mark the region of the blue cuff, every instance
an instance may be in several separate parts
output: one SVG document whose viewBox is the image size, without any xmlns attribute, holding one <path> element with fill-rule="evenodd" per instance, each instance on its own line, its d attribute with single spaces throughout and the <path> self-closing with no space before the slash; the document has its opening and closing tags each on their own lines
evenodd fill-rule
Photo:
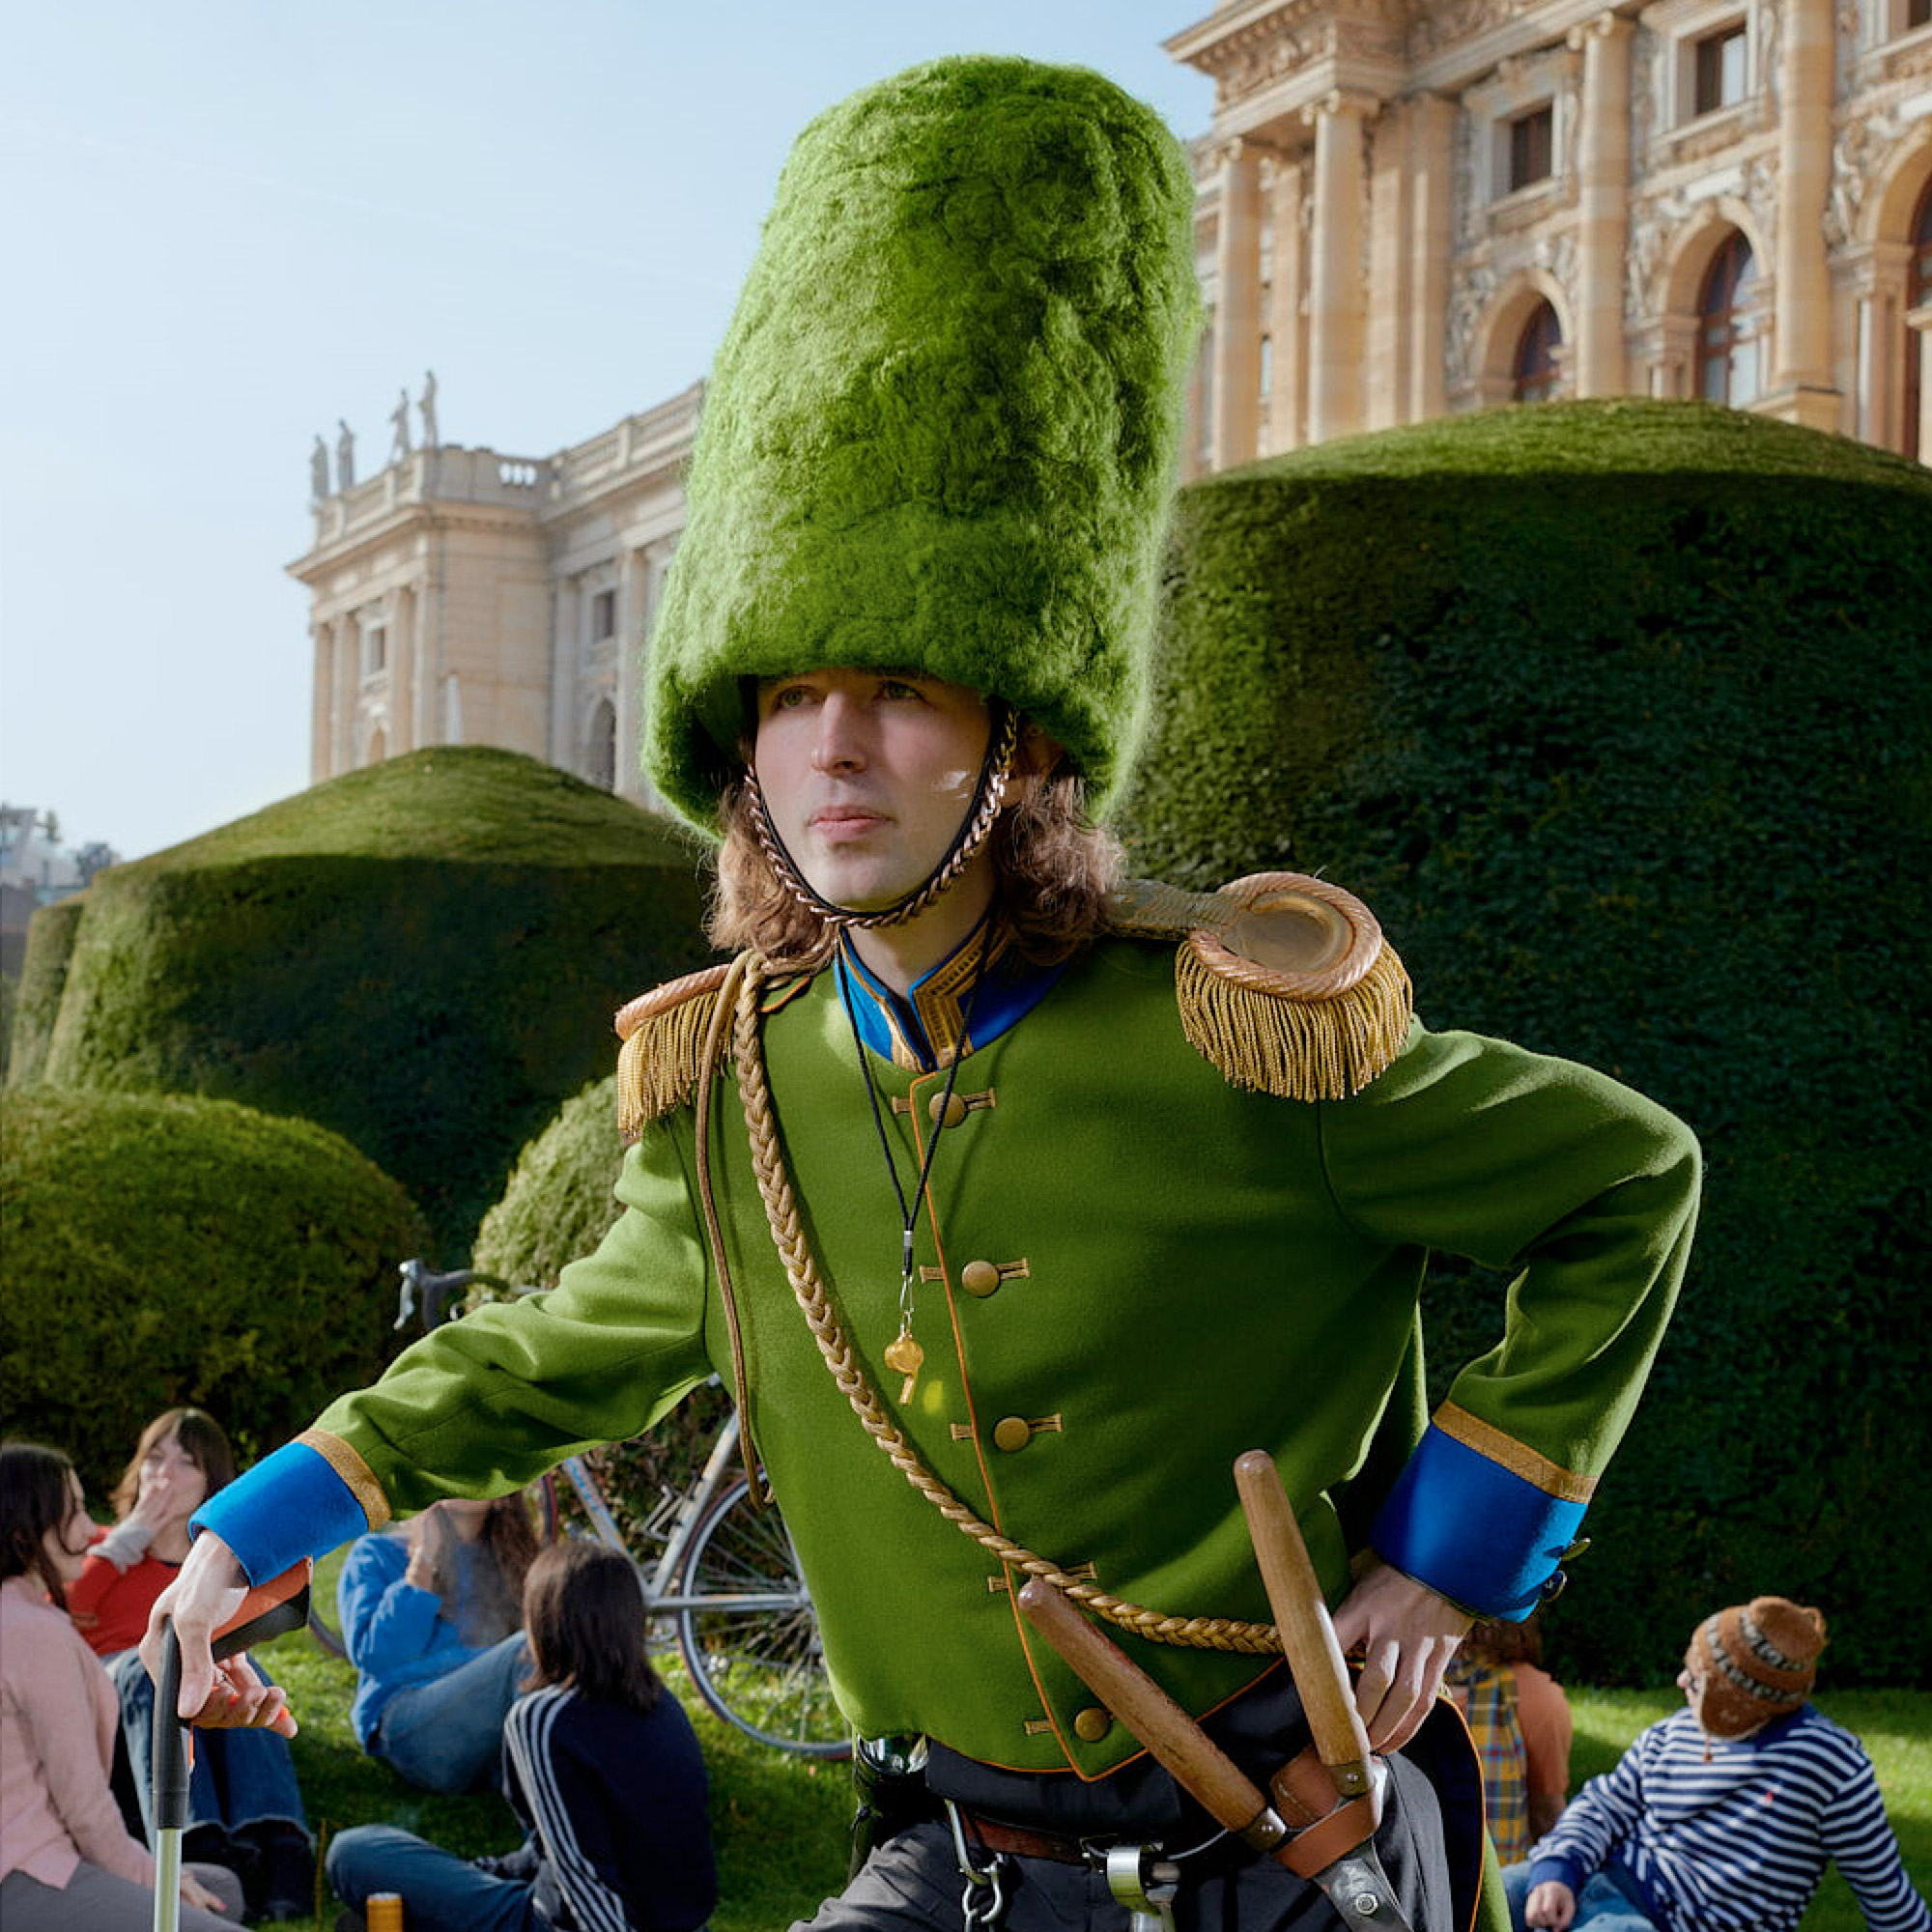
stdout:
<svg viewBox="0 0 1932 1932">
<path fill-rule="evenodd" d="M 1531 1862 L 1528 1875 L 1528 1889 L 1533 1890 L 1537 1885 L 1548 1882 L 1557 1882 L 1566 1886 L 1574 1896 L 1579 1897 L 1588 1877 L 1577 1861 L 1566 1855 L 1553 1855 L 1536 1859 Z"/>
<path fill-rule="evenodd" d="M 275 1577 L 304 1556 L 319 1557 L 371 1527 L 364 1511 L 352 1491 L 318 1451 L 298 1441 L 278 1449 L 207 1500 L 190 1519 L 190 1531 L 212 1530 L 235 1552 L 251 1585 Z"/>
<path fill-rule="evenodd" d="M 1535 1608 L 1566 1551 L 1575 1541 L 1587 1505 L 1549 1493 L 1431 1424 L 1380 1510 L 1370 1536 L 1374 1548 L 1388 1563 L 1467 1610 L 1492 1619 L 1520 1622 Z"/>
</svg>

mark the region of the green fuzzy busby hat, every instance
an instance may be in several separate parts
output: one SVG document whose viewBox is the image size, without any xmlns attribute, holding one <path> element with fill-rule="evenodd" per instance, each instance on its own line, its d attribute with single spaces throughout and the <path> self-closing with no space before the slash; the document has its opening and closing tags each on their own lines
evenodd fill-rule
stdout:
<svg viewBox="0 0 1932 1932">
<path fill-rule="evenodd" d="M 860 92 L 809 125 L 784 167 L 759 249 L 711 376 L 688 482 L 688 516 L 648 648 L 644 769 L 667 800 L 708 833 L 745 724 L 742 680 L 827 668 L 908 667 L 1006 698 L 1065 745 L 1100 813 L 1128 768 L 1144 711 L 1158 547 L 1172 487 L 1183 388 L 1199 331 L 1190 176 L 1180 148 L 1155 114 L 1095 72 L 1008 58 L 961 57 L 930 62 Z"/>
</svg>

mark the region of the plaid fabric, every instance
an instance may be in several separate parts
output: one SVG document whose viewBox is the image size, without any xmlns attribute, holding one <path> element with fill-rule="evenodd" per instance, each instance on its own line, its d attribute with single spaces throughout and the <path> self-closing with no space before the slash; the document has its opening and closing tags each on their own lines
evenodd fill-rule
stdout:
<svg viewBox="0 0 1932 1932">
<path fill-rule="evenodd" d="M 1518 1714 L 1515 1670 L 1458 1658 L 1446 1674 L 1450 1688 L 1468 1724 L 1481 1768 L 1488 1826 L 1499 1861 L 1506 1865 L 1526 1856 L 1530 1843 L 1527 1794 L 1527 1753 Z"/>
</svg>

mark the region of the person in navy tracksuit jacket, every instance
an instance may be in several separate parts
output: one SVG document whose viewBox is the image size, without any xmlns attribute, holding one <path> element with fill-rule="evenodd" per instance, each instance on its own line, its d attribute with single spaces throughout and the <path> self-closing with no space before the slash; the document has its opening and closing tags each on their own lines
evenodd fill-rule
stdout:
<svg viewBox="0 0 1932 1932">
<path fill-rule="evenodd" d="M 532 1688 L 511 1707 L 504 1730 L 504 1788 L 527 1833 L 523 1847 L 509 1855 L 469 1861 L 390 1826 L 363 1826 L 338 1833 L 327 1850 L 327 1870 L 337 1894 L 356 1913 L 373 1893 L 398 1892 L 410 1932 L 698 1932 L 717 1897 L 703 1761 L 688 1718 L 648 1662 L 638 1577 L 628 1560 L 600 1544 L 570 1540 L 541 1551 L 527 1574 L 524 1615 L 533 1660 Z"/>
</svg>

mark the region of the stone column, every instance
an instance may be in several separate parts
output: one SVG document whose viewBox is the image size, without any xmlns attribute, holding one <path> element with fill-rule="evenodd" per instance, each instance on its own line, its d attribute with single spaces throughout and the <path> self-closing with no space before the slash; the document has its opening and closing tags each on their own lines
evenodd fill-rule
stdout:
<svg viewBox="0 0 1932 1932">
<path fill-rule="evenodd" d="M 1365 322 L 1362 277 L 1363 118 L 1374 104 L 1370 97 L 1338 91 L 1303 112 L 1315 128 L 1315 223 L 1311 259 L 1309 440 L 1319 442 L 1355 432 L 1362 424 L 1361 363 Z"/>
<path fill-rule="evenodd" d="M 615 764 L 614 788 L 619 795 L 638 800 L 645 795 L 639 762 L 644 641 L 652 613 L 650 597 L 652 582 L 651 553 L 646 547 L 627 552 L 620 601 L 615 704 Z"/>
<path fill-rule="evenodd" d="M 1269 448 L 1272 454 L 1299 447 L 1304 440 L 1306 373 L 1303 317 L 1302 213 L 1306 170 L 1302 161 L 1282 159 L 1274 165 L 1270 213 L 1272 269 L 1268 314 L 1272 362 L 1269 406 Z"/>
<path fill-rule="evenodd" d="M 1580 397 L 1613 396 L 1627 390 L 1623 308 L 1625 267 L 1629 243 L 1630 139 L 1630 84 L 1634 22 L 1607 13 L 1572 32 L 1571 43 L 1581 47 L 1583 62 L 1578 156 L 1577 312 L 1576 317 L 1575 393 Z"/>
<path fill-rule="evenodd" d="M 331 714 L 330 746 L 330 776 L 352 770 L 354 759 L 354 715 L 363 649 L 362 621 L 358 613 L 351 612 L 337 622 L 334 660 L 335 678 Z"/>
<path fill-rule="evenodd" d="M 1906 313 L 1906 325 L 1913 331 L 1908 353 L 1917 356 L 1918 380 L 1917 459 L 1921 465 L 1932 465 L 1932 302 Z"/>
<path fill-rule="evenodd" d="M 550 762 L 573 773 L 577 767 L 576 674 L 583 600 L 581 582 L 573 577 L 556 584 L 553 600 L 548 745 Z"/>
<path fill-rule="evenodd" d="M 390 633 L 389 702 L 387 723 L 388 753 L 393 756 L 412 749 L 413 691 L 417 668 L 416 639 L 419 622 L 419 599 L 413 586 L 405 586 L 395 596 Z"/>
<path fill-rule="evenodd" d="M 1412 325 L 1410 334 L 1406 421 L 1424 421 L 1447 413 L 1446 364 L 1450 264 L 1453 250 L 1454 133 L 1459 105 L 1453 100 L 1437 95 L 1421 95 L 1410 102 L 1408 204 Z"/>
<path fill-rule="evenodd" d="M 336 646 L 336 625 L 324 622 L 313 626 L 312 719 L 311 724 L 311 783 L 317 783 L 332 776 L 334 653 Z"/>
<path fill-rule="evenodd" d="M 1823 225 L 1830 184 L 1831 143 L 1823 134 L 1831 126 L 1833 79 L 1833 14 L 1832 0 L 1782 0 L 1779 172 L 1775 294 L 1776 367 L 1771 379 L 1773 411 L 1779 415 L 1824 429 L 1838 428 L 1838 401 L 1832 373 L 1831 287 Z"/>
<path fill-rule="evenodd" d="M 1216 249 L 1215 360 L 1211 393 L 1213 468 L 1217 470 L 1253 461 L 1257 453 L 1256 423 L 1259 402 L 1260 330 L 1260 155 L 1254 147 L 1237 139 L 1228 142 L 1219 156 L 1219 206 Z"/>
<path fill-rule="evenodd" d="M 411 746 L 423 747 L 442 742 L 440 687 L 443 669 L 442 631 L 443 592 L 440 573 L 441 537 L 433 535 L 431 542 L 439 547 L 429 577 L 422 583 L 416 601 L 416 636 L 412 663 Z"/>
<path fill-rule="evenodd" d="M 1363 426 L 1374 431 L 1407 420 L 1407 342 L 1412 332 L 1408 284 L 1409 254 L 1406 244 L 1408 114 L 1404 104 L 1390 104 L 1375 126 L 1369 168 L 1367 258 L 1368 276 L 1361 361 L 1363 376 Z"/>
</svg>

